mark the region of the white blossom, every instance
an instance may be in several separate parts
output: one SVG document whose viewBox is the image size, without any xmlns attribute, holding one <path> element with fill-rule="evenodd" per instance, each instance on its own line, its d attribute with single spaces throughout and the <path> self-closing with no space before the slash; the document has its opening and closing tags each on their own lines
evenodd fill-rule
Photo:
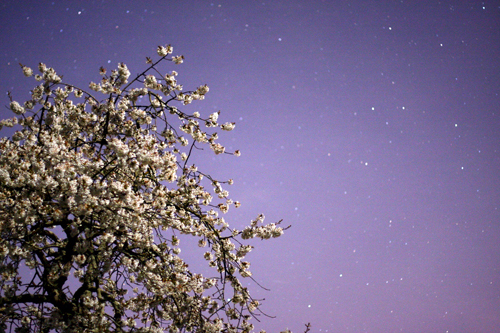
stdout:
<svg viewBox="0 0 500 333">
<path fill-rule="evenodd" d="M 16 101 L 14 101 L 10 103 L 10 108 L 15 114 L 20 115 L 25 113 L 27 111 Z"/>
<path fill-rule="evenodd" d="M 222 130 L 229 131 L 233 130 L 235 128 L 235 124 L 234 122 L 232 123 L 226 122 L 228 123 L 223 124 L 220 126 Z"/>
<path fill-rule="evenodd" d="M 215 153 L 215 154 L 219 154 L 224 153 L 225 149 L 225 147 L 224 147 L 219 143 L 214 143 L 216 144 L 211 144 L 210 146 Z"/>
<path fill-rule="evenodd" d="M 174 70 L 162 77 L 158 68 L 152 67 L 131 79 L 131 72 L 123 62 L 109 72 L 101 67 L 98 84 L 92 81 L 87 89 L 80 89 L 63 81 L 54 69 L 39 62 L 36 86 L 31 91 L 30 99 L 22 103 L 11 101 L 9 107 L 15 116 L 0 121 L 0 127 L 21 126 L 11 137 L 0 138 L 0 308 L 8 308 L 8 315 L 1 321 L 15 330 L 62 332 L 250 332 L 254 329 L 249 319 L 261 304 L 252 298 L 240 280 L 251 276 L 250 265 L 244 258 L 254 248 L 243 240 L 254 238 L 267 239 L 282 236 L 284 229 L 277 223 L 263 224 L 264 216 L 260 215 L 240 231 L 234 228 L 222 217 L 232 205 L 240 206 L 222 186 L 234 184 L 232 180 L 220 181 L 205 173 L 202 166 L 193 164 L 195 152 L 208 147 L 217 155 L 227 151 L 218 140 L 217 129 L 232 130 L 236 124 L 229 122 L 218 125 L 220 111 L 201 118 L 200 112 L 184 112 L 180 107 L 203 99 L 210 89 L 205 85 L 183 92 Z M 206 260 L 206 276 L 196 272 L 197 268 L 181 259 L 182 246 L 203 247 L 198 255 Z M 167 45 L 156 48 L 162 64 L 182 64 L 184 56 L 165 57 L 172 53 L 172 47 Z M 23 75 L 33 77 L 33 70 L 21 64 Z"/>
<path fill-rule="evenodd" d="M 183 55 L 179 55 L 181 56 L 176 56 L 172 57 L 172 61 L 176 64 L 180 64 L 183 63 L 184 57 Z"/>
<path fill-rule="evenodd" d="M 169 44 L 170 45 L 162 46 L 158 46 L 157 51 L 158 55 L 162 57 L 172 53 L 173 51 L 173 49 L 171 45 Z"/>
<path fill-rule="evenodd" d="M 27 77 L 31 77 L 33 74 L 33 70 L 30 68 L 26 66 L 22 66 L 23 74 Z"/>
</svg>

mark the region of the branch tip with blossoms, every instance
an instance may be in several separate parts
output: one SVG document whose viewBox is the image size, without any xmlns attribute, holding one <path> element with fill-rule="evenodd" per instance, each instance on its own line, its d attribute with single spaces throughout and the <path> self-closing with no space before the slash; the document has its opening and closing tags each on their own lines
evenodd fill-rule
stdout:
<svg viewBox="0 0 500 333">
<path fill-rule="evenodd" d="M 184 106 L 204 99 L 209 90 L 206 84 L 188 92 L 176 81 L 177 71 L 161 72 L 159 64 L 164 62 L 183 63 L 184 56 L 172 56 L 172 45 L 157 47 L 158 60 L 147 57 L 148 68 L 132 79 L 128 67 L 122 62 L 110 73 L 103 67 L 99 68 L 100 82 L 90 82 L 88 89 L 79 88 L 65 82 L 55 70 L 42 63 L 38 65 L 39 75 L 27 66 L 20 64 L 23 74 L 40 82 L 31 92 L 31 98 L 23 103 L 16 102 L 9 93 L 9 108 L 14 114 L 13 118 L 0 121 L 0 126 L 21 126 L 12 136 L 0 138 L 0 330 L 52 332 L 251 332 L 262 300 L 253 299 L 241 280 L 252 277 L 246 255 L 254 248 L 243 241 L 255 237 L 267 239 L 281 236 L 286 229 L 279 226 L 281 221 L 264 225 L 262 214 L 242 231 L 232 229 L 222 216 L 232 207 L 239 207 L 240 203 L 231 199 L 223 186 L 232 184 L 232 180 L 220 181 L 201 171 L 191 162 L 194 151 L 208 145 L 215 154 L 227 153 L 214 130 L 218 128 L 227 131 L 234 129 L 235 122 L 219 123 L 220 110 L 204 117 L 198 112 L 188 114 L 181 110 Z M 179 233 L 206 250 L 203 257 L 214 271 L 206 276 L 194 272 L 179 255 L 181 251 Z M 31 270 L 30 274 L 20 274 L 23 266 Z M 239 149 L 233 155 L 240 156 Z"/>
</svg>

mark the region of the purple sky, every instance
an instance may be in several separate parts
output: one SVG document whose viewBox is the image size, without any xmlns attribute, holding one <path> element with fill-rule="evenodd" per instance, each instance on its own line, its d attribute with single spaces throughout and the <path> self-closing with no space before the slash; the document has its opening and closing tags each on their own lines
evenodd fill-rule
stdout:
<svg viewBox="0 0 500 333">
<path fill-rule="evenodd" d="M 35 68 L 39 61 L 55 68 L 65 81 L 86 87 L 91 80 L 99 80 L 98 67 L 115 68 L 118 62 L 126 62 L 133 75 L 145 69 L 145 56 L 154 56 L 157 45 L 173 44 L 175 53 L 187 57 L 182 65 L 163 69 L 179 71 L 178 81 L 189 89 L 205 83 L 211 88 L 206 100 L 183 108 L 188 114 L 198 110 L 203 116 L 220 109 L 222 121 L 236 121 L 236 129 L 222 138 L 229 150 L 241 149 L 242 157 L 207 158 L 198 165 L 219 178 L 234 178 L 231 197 L 242 202 L 242 207 L 229 213 L 227 219 L 234 225 L 244 225 L 260 213 L 266 214 L 266 223 L 282 219 L 293 227 L 278 240 L 261 242 L 249 256 L 255 278 L 272 292 L 267 292 L 252 284 L 255 295 L 267 298 L 262 309 L 277 319 L 264 318 L 255 326 L 275 333 L 287 327 L 299 333 L 309 321 L 314 332 L 500 332 L 500 1 L 303 1 L 44 1 L 7 1 L 1 3 L 0 92 L 12 91 L 14 98 L 23 102 L 36 81 L 23 77 L 18 62 Z M 6 94 L 2 105 L 9 105 Z"/>
</svg>

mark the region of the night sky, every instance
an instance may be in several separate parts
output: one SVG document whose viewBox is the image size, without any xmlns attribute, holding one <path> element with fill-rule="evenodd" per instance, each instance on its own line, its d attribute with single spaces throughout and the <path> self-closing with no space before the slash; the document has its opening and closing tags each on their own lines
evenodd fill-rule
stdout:
<svg viewBox="0 0 500 333">
<path fill-rule="evenodd" d="M 309 321 L 314 332 L 500 332 L 500 1 L 319 1 L 315 0 L 275 1 L 15 1 L 3 0 L 0 6 L 1 31 L 0 62 L 2 105 L 8 106 L 7 90 L 20 102 L 26 100 L 37 81 L 24 77 L 18 63 L 35 68 L 42 61 L 64 76 L 64 81 L 87 88 L 90 81 L 100 81 L 99 66 L 114 70 L 119 62 L 125 62 L 134 76 L 145 68 L 145 56 L 155 57 L 157 45 L 173 44 L 174 55 L 184 54 L 185 64 L 161 67 L 165 71 L 178 70 L 178 81 L 188 90 L 207 83 L 211 89 L 205 100 L 182 108 L 187 113 L 198 111 L 204 116 L 221 109 L 220 121 L 236 121 L 235 130 L 220 137 L 228 150 L 241 149 L 241 158 L 201 153 L 198 166 L 217 178 L 234 179 L 230 197 L 242 202 L 242 207 L 227 214 L 228 223 L 241 227 L 263 212 L 267 222 L 279 221 L 292 226 L 280 239 L 254 242 L 256 249 L 248 256 L 255 279 L 271 292 L 249 283 L 256 296 L 266 298 L 262 309 L 276 319 L 263 317 L 254 325 L 274 333 L 287 327 L 301 333 Z M 191 258 L 193 271 L 206 261 Z M 12 116 L 5 107 L 1 109 L 2 118 Z M 11 135 L 13 129 L 2 129 L 1 136 Z M 181 255 L 190 256 L 190 250 L 183 248 Z"/>
</svg>

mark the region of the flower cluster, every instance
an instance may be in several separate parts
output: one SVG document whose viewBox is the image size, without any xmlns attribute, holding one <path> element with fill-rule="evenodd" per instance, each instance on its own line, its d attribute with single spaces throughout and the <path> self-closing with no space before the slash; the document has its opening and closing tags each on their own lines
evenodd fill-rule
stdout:
<svg viewBox="0 0 500 333">
<path fill-rule="evenodd" d="M 173 51 L 173 49 L 171 45 L 169 44 L 170 45 L 162 46 L 158 46 L 157 51 L 157 52 L 159 56 L 163 57 L 167 55 L 172 53 Z"/>
<path fill-rule="evenodd" d="M 159 77 L 159 63 L 163 61 L 183 62 L 184 56 L 165 57 L 174 50 L 168 45 L 158 47 L 159 60 L 154 63 L 148 57 L 149 68 L 129 82 L 130 72 L 123 62 L 109 73 L 101 67 L 101 83 L 90 83 L 90 92 L 65 83 L 55 71 L 40 62 L 35 79 L 42 82 L 32 90 L 30 99 L 22 104 L 11 99 L 10 108 L 15 117 L 0 122 L 0 126 L 21 127 L 13 136 L 0 138 L 0 331 L 9 327 L 14 331 L 103 332 L 248 332 L 254 330 L 250 320 L 260 306 L 260 301 L 252 298 L 239 279 L 251 277 L 250 264 L 244 257 L 254 248 L 241 240 L 257 237 L 264 239 L 281 236 L 283 229 L 276 224 L 263 225 L 263 214 L 241 231 L 232 229 L 222 216 L 232 206 L 239 207 L 240 203 L 231 199 L 223 186 L 234 181 L 221 181 L 201 172 L 190 160 L 193 152 L 207 144 L 216 154 L 240 155 L 239 150 L 231 153 L 218 141 L 216 129 L 232 130 L 236 124 L 228 122 L 219 125 L 219 111 L 203 117 L 199 112 L 185 113 L 178 108 L 197 100 L 203 100 L 209 89 L 205 84 L 192 91 L 182 91 L 182 86 L 177 83 L 175 70 Z M 214 270 L 212 275 L 204 276 L 193 271 L 181 257 L 180 234 L 193 239 L 193 245 L 205 248 L 204 258 Z M 22 265 L 33 271 L 30 280 L 20 274 Z M 21 64 L 24 75 L 33 77 L 33 70 Z"/>
</svg>

